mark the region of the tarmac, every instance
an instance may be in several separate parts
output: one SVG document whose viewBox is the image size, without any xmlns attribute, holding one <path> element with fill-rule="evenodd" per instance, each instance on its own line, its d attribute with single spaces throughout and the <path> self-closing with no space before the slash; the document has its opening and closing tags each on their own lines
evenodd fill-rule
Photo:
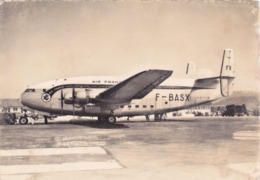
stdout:
<svg viewBox="0 0 260 180">
<path fill-rule="evenodd" d="M 148 180 L 153 179 L 196 179 L 200 180 L 217 179 L 260 179 L 259 146 L 260 135 L 259 130 L 259 117 L 192 117 L 184 118 L 174 117 L 162 122 L 145 121 L 143 117 L 127 120 L 122 118 L 114 125 L 99 124 L 92 118 L 75 118 L 70 120 L 66 117 L 61 117 L 44 125 L 43 120 L 35 121 L 35 125 L 12 125 L 0 126 L 1 141 L 0 146 L 0 179 L 28 180 L 71 179 L 81 179 L 106 180 L 123 179 L 127 180 L 134 179 Z"/>
</svg>

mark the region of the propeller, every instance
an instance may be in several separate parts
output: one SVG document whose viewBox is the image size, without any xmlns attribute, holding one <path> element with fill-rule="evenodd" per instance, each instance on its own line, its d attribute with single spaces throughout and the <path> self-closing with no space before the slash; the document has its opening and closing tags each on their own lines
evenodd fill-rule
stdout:
<svg viewBox="0 0 260 180">
<path fill-rule="evenodd" d="M 73 86 L 72 93 L 72 98 L 73 112 L 73 117 L 75 114 L 75 102 L 76 94 L 75 89 Z"/>
<path fill-rule="evenodd" d="M 62 87 L 60 96 L 61 104 L 61 114 L 63 115 L 64 99 L 63 90 L 63 89 Z"/>
</svg>

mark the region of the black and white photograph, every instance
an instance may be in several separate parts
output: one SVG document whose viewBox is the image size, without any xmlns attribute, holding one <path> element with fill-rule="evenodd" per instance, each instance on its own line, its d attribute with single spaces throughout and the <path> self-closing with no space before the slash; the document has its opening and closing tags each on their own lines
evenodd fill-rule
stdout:
<svg viewBox="0 0 260 180">
<path fill-rule="evenodd" d="M 259 2 L 250 0 L 101 0 L 0 0 L 0 180 L 72 180 L 76 179 L 107 180 L 170 180 L 174 179 L 197 180 L 260 180 L 260 131 L 259 123 L 260 105 L 259 15 Z"/>
</svg>

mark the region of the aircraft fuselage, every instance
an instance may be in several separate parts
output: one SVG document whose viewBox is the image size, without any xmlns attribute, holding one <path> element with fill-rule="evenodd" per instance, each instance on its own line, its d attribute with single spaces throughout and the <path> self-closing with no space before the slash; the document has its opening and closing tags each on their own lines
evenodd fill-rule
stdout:
<svg viewBox="0 0 260 180">
<path fill-rule="evenodd" d="M 47 112 L 51 114 L 62 115 L 96 116 L 111 114 L 111 110 L 102 109 L 96 102 L 96 104 L 85 102 L 83 106 L 80 100 L 86 100 L 86 97 L 82 97 L 80 96 L 75 98 L 75 102 L 72 102 L 73 89 L 77 94 L 81 94 L 87 91 L 90 92 L 89 94 L 94 96 L 104 91 L 125 79 L 124 78 L 110 77 L 109 78 L 103 77 L 80 77 L 76 78 L 61 79 L 44 83 L 29 87 L 21 96 L 22 104 L 30 108 L 40 111 Z M 220 91 L 218 90 L 219 86 L 219 79 L 212 85 L 207 87 L 202 85 L 196 86 L 194 79 L 169 79 L 153 90 L 142 99 L 135 99 L 127 104 L 122 105 L 113 111 L 113 115 L 118 117 L 125 116 L 132 116 L 156 114 L 179 110 L 213 101 L 221 97 Z"/>
</svg>

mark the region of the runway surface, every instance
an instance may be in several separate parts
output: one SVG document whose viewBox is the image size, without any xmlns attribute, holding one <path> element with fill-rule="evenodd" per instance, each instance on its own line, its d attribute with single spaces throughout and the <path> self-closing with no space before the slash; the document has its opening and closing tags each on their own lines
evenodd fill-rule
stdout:
<svg viewBox="0 0 260 180">
<path fill-rule="evenodd" d="M 42 180 L 53 179 L 112 179 L 140 179 L 144 180 L 149 179 L 241 179 L 260 179 L 259 146 L 259 119 L 256 117 L 236 117 L 232 118 L 212 117 L 197 117 L 195 118 L 180 118 L 167 120 L 166 122 L 150 122 L 140 119 L 130 121 L 120 120 L 114 125 L 99 124 L 91 119 L 74 119 L 70 121 L 51 121 L 46 125 L 40 121 L 33 125 L 16 125 L 0 126 L 1 140 L 0 145 L 0 179 L 38 179 Z"/>
</svg>

